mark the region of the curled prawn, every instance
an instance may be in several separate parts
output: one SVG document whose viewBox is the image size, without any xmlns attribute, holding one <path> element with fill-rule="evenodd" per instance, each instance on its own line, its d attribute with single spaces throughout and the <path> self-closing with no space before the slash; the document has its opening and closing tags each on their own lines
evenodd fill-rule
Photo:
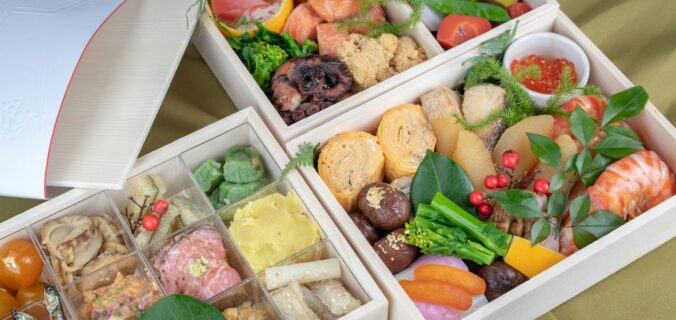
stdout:
<svg viewBox="0 0 676 320">
<path fill-rule="evenodd" d="M 608 166 L 592 186 L 586 189 L 590 199 L 590 213 L 602 210 L 610 211 L 626 220 L 630 220 L 671 197 L 676 191 L 676 183 L 673 173 L 664 161 L 654 151 L 644 150 L 623 158 Z M 568 256 L 578 250 L 574 242 L 569 215 L 563 223 L 567 227 L 562 229 L 560 240 L 560 252 Z"/>
</svg>

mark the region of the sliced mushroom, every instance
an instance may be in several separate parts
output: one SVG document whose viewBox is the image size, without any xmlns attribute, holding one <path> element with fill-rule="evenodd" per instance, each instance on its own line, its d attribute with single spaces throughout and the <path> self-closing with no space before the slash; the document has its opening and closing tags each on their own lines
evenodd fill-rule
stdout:
<svg viewBox="0 0 676 320">
<path fill-rule="evenodd" d="M 103 238 L 98 230 L 91 228 L 73 240 L 62 243 L 57 246 L 60 256 L 63 257 L 62 262 L 65 262 L 62 266 L 64 271 L 69 272 L 76 272 L 83 268 L 85 264 L 94 259 L 97 255 L 103 244 Z"/>
</svg>

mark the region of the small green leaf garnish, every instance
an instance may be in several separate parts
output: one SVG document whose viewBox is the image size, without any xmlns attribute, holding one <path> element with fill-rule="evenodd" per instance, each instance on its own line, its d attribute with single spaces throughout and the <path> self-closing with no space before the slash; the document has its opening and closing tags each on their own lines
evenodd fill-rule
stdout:
<svg viewBox="0 0 676 320">
<path fill-rule="evenodd" d="M 595 133 L 595 122 L 593 118 L 578 105 L 576 105 L 574 110 L 570 117 L 570 122 L 571 130 L 574 136 L 581 142 L 586 145 L 590 142 Z"/>
<path fill-rule="evenodd" d="M 570 204 L 570 217 L 573 224 L 575 224 L 585 219 L 589 213 L 590 205 L 590 199 L 589 194 L 586 193 L 572 200 Z"/>
<path fill-rule="evenodd" d="M 547 213 L 549 216 L 556 217 L 560 216 L 563 212 L 566 205 L 567 197 L 560 191 L 552 193 L 552 194 L 549 200 L 548 205 Z"/>
<path fill-rule="evenodd" d="M 622 121 L 637 115 L 643 110 L 649 98 L 648 93 L 640 86 L 636 86 L 617 93 L 609 97 L 601 124 L 602 127 L 606 127 L 612 123 Z"/>
<path fill-rule="evenodd" d="M 559 145 L 555 142 L 549 138 L 545 136 L 533 133 L 527 133 L 527 134 L 533 154 L 538 158 L 540 162 L 546 165 L 550 166 L 554 168 L 561 168 L 561 153 Z"/>
<path fill-rule="evenodd" d="M 502 207 L 513 216 L 521 218 L 538 218 L 546 216 L 541 211 L 534 194 L 525 190 L 515 189 L 508 189 L 494 192 L 490 194 L 491 198 L 497 201 L 500 205 Z"/>
<path fill-rule="evenodd" d="M 530 232 L 531 242 L 531 246 L 535 246 L 540 242 L 544 240 L 550 235 L 551 231 L 551 227 L 549 221 L 545 219 L 538 219 L 532 226 Z"/>
<path fill-rule="evenodd" d="M 628 137 L 619 135 L 612 135 L 614 136 L 609 136 L 600 141 L 597 145 L 592 148 L 596 152 L 608 157 L 616 159 L 622 158 L 631 154 L 638 151 L 644 150 L 644 149 L 640 141 L 632 139 Z"/>
<path fill-rule="evenodd" d="M 282 171 L 280 177 L 280 181 L 285 179 L 288 174 L 293 170 L 297 168 L 302 166 L 309 167 L 313 167 L 315 160 L 318 156 L 319 152 L 319 144 L 314 146 L 310 143 L 306 142 L 300 145 L 298 150 L 286 165 Z"/>
<path fill-rule="evenodd" d="M 609 211 L 603 210 L 599 210 L 589 216 L 583 221 L 574 226 L 573 232 L 575 244 L 578 248 L 582 248 L 594 241 L 604 236 L 624 224 L 626 221 L 617 215 Z"/>
<path fill-rule="evenodd" d="M 553 192 L 558 190 L 564 185 L 566 178 L 565 174 L 562 172 L 558 172 L 552 176 L 549 186 L 549 192 Z"/>
<path fill-rule="evenodd" d="M 476 2 L 465 0 L 424 0 L 425 4 L 436 11 L 443 14 L 448 15 L 452 14 L 468 16 L 474 16 L 483 18 L 497 22 L 505 22 L 511 20 L 507 12 L 504 8 L 493 4 Z"/>
</svg>

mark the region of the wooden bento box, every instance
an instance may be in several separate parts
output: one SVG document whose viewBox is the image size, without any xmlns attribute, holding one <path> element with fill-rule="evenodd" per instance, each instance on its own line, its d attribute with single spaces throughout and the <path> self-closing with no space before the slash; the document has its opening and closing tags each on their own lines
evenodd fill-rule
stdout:
<svg viewBox="0 0 676 320">
<path fill-rule="evenodd" d="M 193 39 L 194 43 L 238 109 L 254 106 L 279 141 L 284 143 L 331 119 L 342 114 L 419 75 L 431 70 L 445 61 L 461 55 L 486 40 L 495 37 L 509 28 L 517 19 L 522 26 L 540 20 L 545 15 L 550 14 L 558 9 L 558 2 L 551 0 L 524 0 L 532 6 L 533 10 L 509 22 L 494 28 L 488 32 L 446 51 L 439 44 L 432 33 L 420 22 L 403 34 L 412 38 L 424 49 L 428 60 L 389 78 L 367 89 L 353 95 L 321 111 L 303 119 L 291 125 L 287 125 L 264 92 L 258 85 L 217 27 L 205 13 L 200 20 Z M 389 1 L 384 9 L 389 20 L 395 22 L 405 20 L 411 12 L 411 8 L 406 4 L 396 1 Z"/>
<path fill-rule="evenodd" d="M 241 282 L 206 300 L 220 310 L 238 305 L 247 300 L 262 307 L 275 319 L 281 318 L 279 310 L 272 302 L 271 294 L 266 289 L 263 271 L 256 273 L 228 228 L 222 218 L 236 210 L 269 195 L 278 193 L 287 198 L 292 192 L 297 196 L 296 207 L 304 209 L 306 222 L 315 224 L 317 236 L 314 243 L 278 262 L 276 266 L 323 259 L 338 258 L 340 270 L 340 280 L 346 288 L 361 304 L 341 318 L 346 319 L 387 319 L 388 302 L 372 278 L 298 172 L 291 172 L 284 181 L 279 181 L 281 169 L 289 159 L 253 108 L 247 108 L 174 142 L 139 159 L 122 190 L 93 190 L 75 189 L 25 212 L 3 223 L 0 227 L 0 246 L 4 246 L 9 240 L 22 239 L 31 241 L 38 250 L 45 266 L 40 280 L 54 286 L 62 296 L 62 305 L 68 318 L 78 319 L 79 308 L 83 303 L 83 292 L 110 284 L 117 273 L 144 276 L 164 297 L 168 292 L 152 259 L 164 244 L 175 243 L 196 229 L 206 227 L 220 235 L 229 263 L 240 274 Z M 111 224 L 101 224 L 115 227 L 120 253 L 119 258 L 83 273 L 70 273 L 70 280 L 52 266 L 48 246 L 42 245 L 42 227 L 55 219 L 72 215 L 85 216 L 94 221 L 93 215 L 103 216 Z M 223 156 L 228 148 L 234 146 L 251 146 L 258 150 L 268 176 L 269 184 L 243 199 L 216 210 L 200 187 L 192 173 L 204 160 Z M 196 216 L 186 221 L 181 210 L 181 226 L 176 230 L 152 237 L 143 245 L 133 233 L 127 209 L 130 204 L 130 195 L 137 195 L 136 190 L 142 187 L 133 183 L 134 179 L 151 179 L 157 193 L 162 192 L 172 208 L 177 198 L 189 202 L 175 209 L 189 208 Z M 47 238 L 56 239 L 50 231 L 44 231 Z M 64 225 L 76 225 L 74 221 L 64 221 Z M 56 265 L 62 265 L 56 257 Z M 109 239 L 102 230 L 105 239 Z"/>
<path fill-rule="evenodd" d="M 557 306 L 610 275 L 674 237 L 676 233 L 676 197 L 672 197 L 550 268 L 489 303 L 467 315 L 465 319 L 532 319 Z M 480 52 L 475 48 L 396 88 L 286 143 L 288 154 L 294 154 L 302 143 L 324 144 L 328 139 L 341 132 L 360 130 L 374 133 L 384 112 L 395 106 L 407 103 L 418 103 L 421 95 L 441 86 L 455 87 L 463 81 L 463 76 L 471 65 L 462 63 Z M 390 313 L 393 319 L 423 319 L 416 307 L 378 256 L 314 169 L 302 167 L 301 172 L 371 272 L 390 302 Z M 536 32 L 549 31 L 563 35 L 573 40 L 587 53 L 591 67 L 589 83 L 597 85 L 607 95 L 634 86 L 627 78 L 583 33 L 562 11 L 553 11 L 535 22 L 518 26 L 517 37 Z M 643 112 L 629 121 L 629 125 L 637 132 L 648 149 L 656 151 L 671 168 L 676 168 L 676 131 L 673 126 L 649 101 Z"/>
</svg>

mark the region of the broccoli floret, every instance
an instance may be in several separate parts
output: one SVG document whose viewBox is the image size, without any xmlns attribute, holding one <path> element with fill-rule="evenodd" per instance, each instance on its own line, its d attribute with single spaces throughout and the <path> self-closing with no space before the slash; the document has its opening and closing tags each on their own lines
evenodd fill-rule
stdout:
<svg viewBox="0 0 676 320">
<path fill-rule="evenodd" d="M 283 49 L 278 46 L 269 44 L 264 42 L 254 42 L 242 49 L 241 55 L 242 59 L 256 81 L 258 85 L 266 91 L 269 91 L 271 79 L 274 73 L 279 66 L 285 62 L 288 57 L 287 53 Z"/>
</svg>

